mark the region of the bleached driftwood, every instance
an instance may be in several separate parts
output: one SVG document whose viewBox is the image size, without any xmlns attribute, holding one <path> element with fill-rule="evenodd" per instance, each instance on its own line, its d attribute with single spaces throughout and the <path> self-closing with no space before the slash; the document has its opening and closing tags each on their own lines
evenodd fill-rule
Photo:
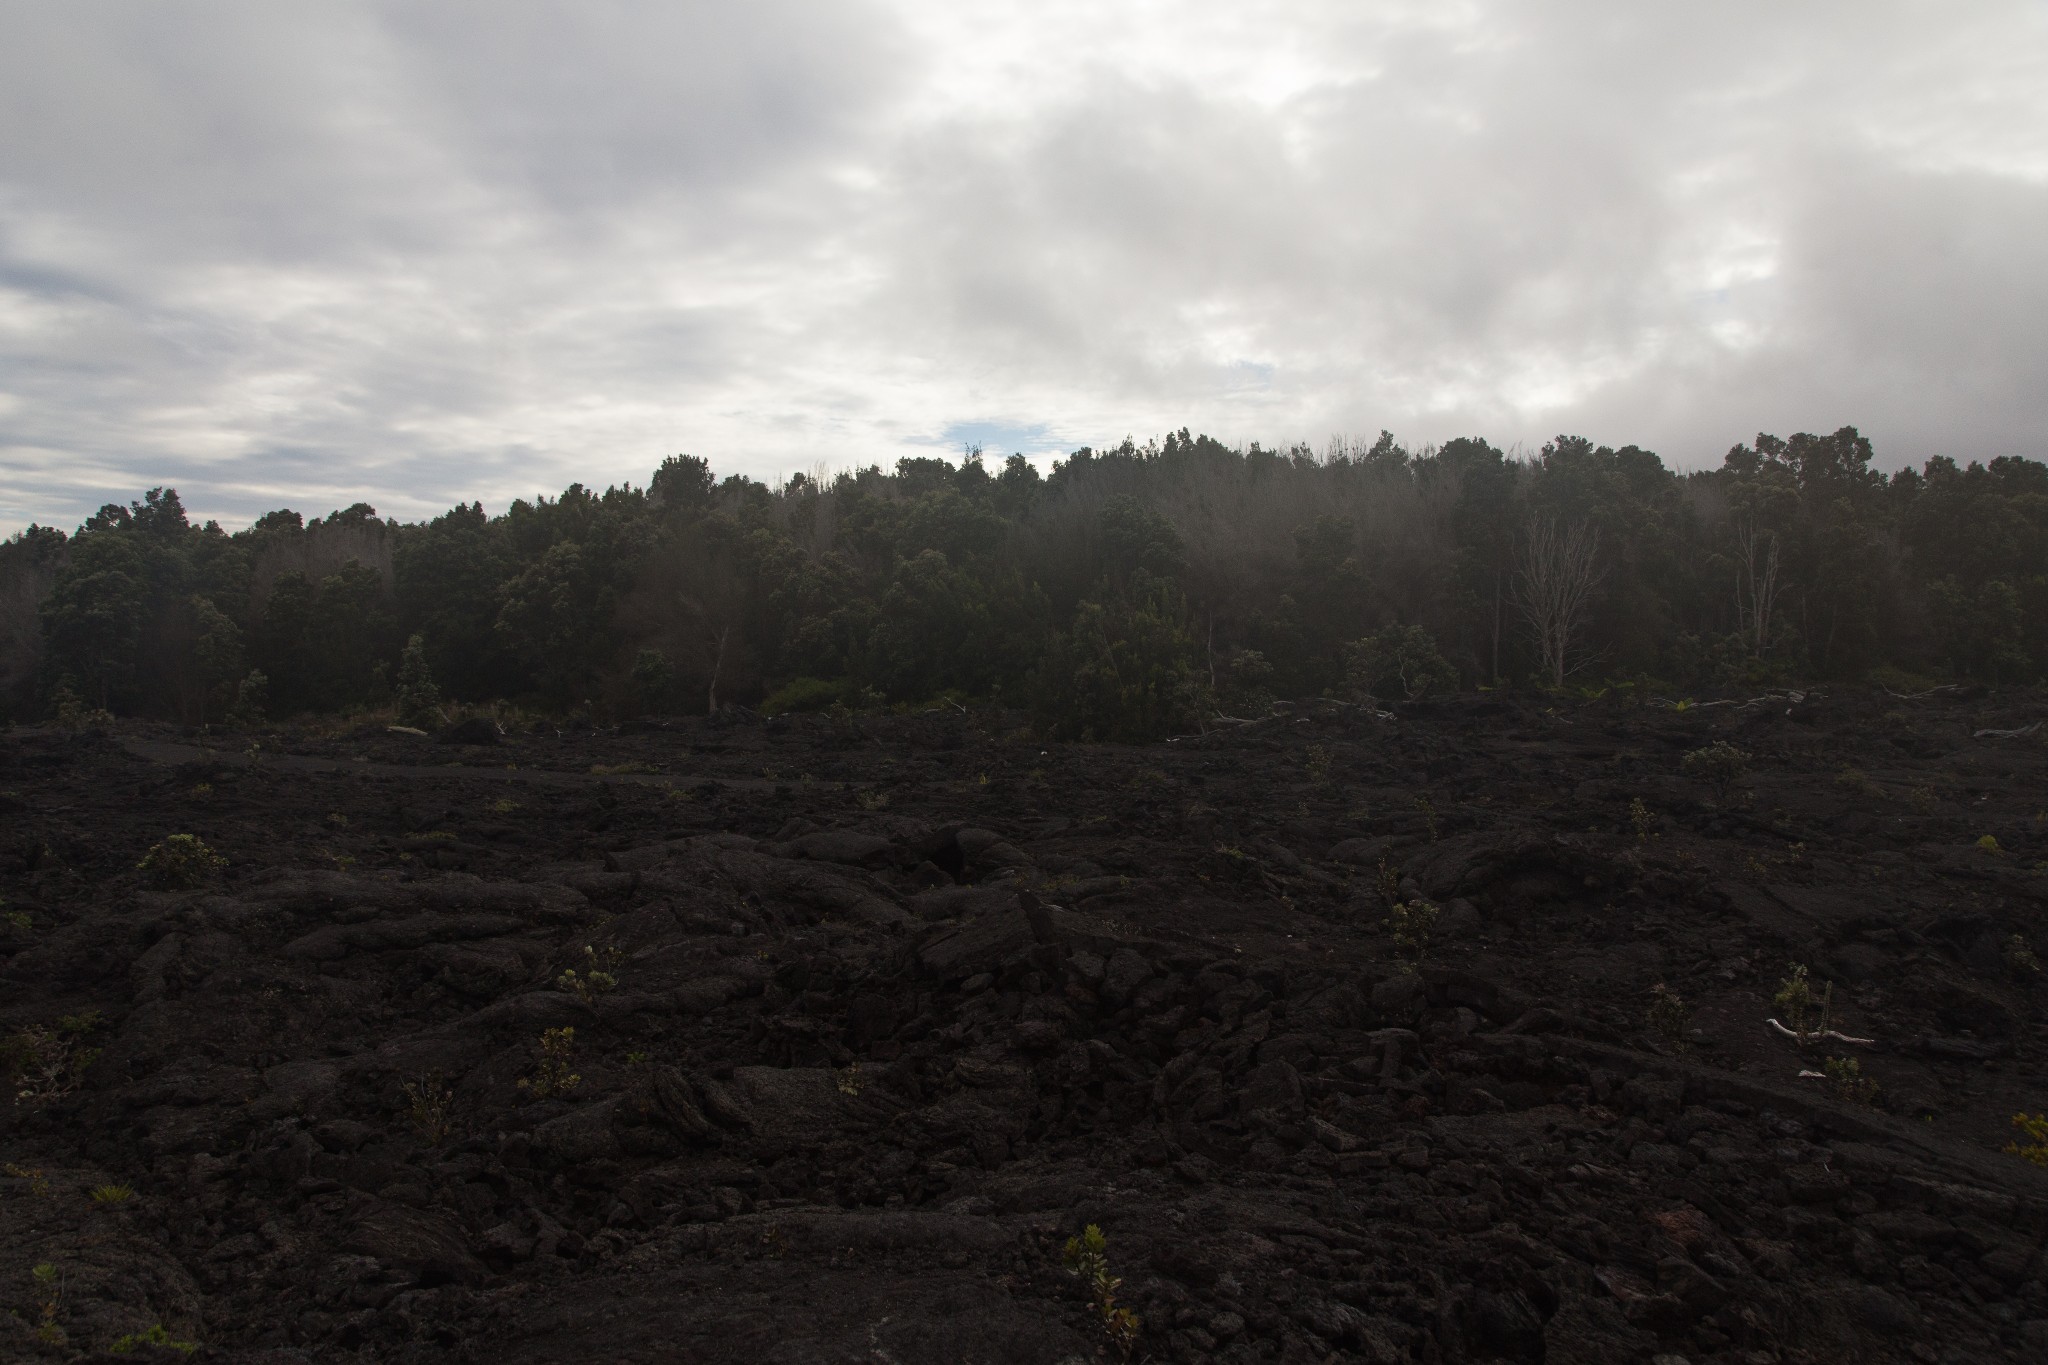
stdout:
<svg viewBox="0 0 2048 1365">
<path fill-rule="evenodd" d="M 2023 737 L 2041 729 L 2042 722 L 2037 721 L 2031 725 L 2013 729 L 1981 729 L 1973 732 L 1973 739 L 1994 738 L 2000 739 Z"/>
<path fill-rule="evenodd" d="M 1776 1032 L 1803 1044 L 1821 1040 L 1829 1040 L 1858 1045 L 1874 1045 L 1875 1039 L 1853 1037 L 1831 1029 L 1802 1034 L 1788 1027 L 1775 1018 L 1767 1018 L 1766 1023 Z"/>
</svg>

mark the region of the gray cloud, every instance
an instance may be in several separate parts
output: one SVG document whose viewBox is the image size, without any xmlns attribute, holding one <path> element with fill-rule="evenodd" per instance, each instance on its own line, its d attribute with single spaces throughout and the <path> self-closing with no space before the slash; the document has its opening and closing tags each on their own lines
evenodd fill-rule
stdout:
<svg viewBox="0 0 2048 1365">
<path fill-rule="evenodd" d="M 1464 5 L 1151 6 L 518 4 L 15 6 L 0 12 L 0 525 L 74 521 L 102 501 L 174 481 L 194 507 L 236 523 L 277 504 L 316 510 L 366 497 L 396 514 L 632 478 L 679 449 L 755 475 L 882 460 L 1000 435 L 1037 454 L 1182 426 L 1270 442 L 1391 428 L 1413 442 L 1471 433 L 1530 444 L 1567 429 L 1700 465 L 1756 431 L 1862 425 L 1887 461 L 2041 453 L 2048 381 L 2048 11 L 2038 4 L 1664 7 Z"/>
</svg>

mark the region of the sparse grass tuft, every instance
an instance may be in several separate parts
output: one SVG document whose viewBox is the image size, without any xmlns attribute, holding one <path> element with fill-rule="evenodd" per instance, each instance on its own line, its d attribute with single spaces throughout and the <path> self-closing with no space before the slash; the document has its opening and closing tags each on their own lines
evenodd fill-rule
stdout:
<svg viewBox="0 0 2048 1365">
<path fill-rule="evenodd" d="M 120 1183 L 109 1183 L 94 1187 L 89 1193 L 93 1202 L 99 1206 L 112 1207 L 128 1204 L 136 1197 L 136 1191 L 130 1186 Z"/>
<path fill-rule="evenodd" d="M 11 1177 L 28 1181 L 31 1197 L 44 1198 L 51 1196 L 51 1188 L 45 1172 L 39 1168 L 26 1168 L 14 1163 L 8 1163 L 0 1167 L 0 1172 Z"/>
</svg>

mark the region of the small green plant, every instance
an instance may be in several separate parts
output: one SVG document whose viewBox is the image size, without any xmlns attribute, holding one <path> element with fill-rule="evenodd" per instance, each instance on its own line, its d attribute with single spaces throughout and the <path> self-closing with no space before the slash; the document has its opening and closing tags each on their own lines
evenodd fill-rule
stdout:
<svg viewBox="0 0 2048 1365">
<path fill-rule="evenodd" d="M 1802 964 L 1793 964 L 1772 1001 L 1786 1015 L 1786 1024 L 1802 1042 L 1828 1029 L 1831 1010 L 1832 982 L 1826 983 L 1822 992 L 1817 993 L 1812 989 L 1807 968 Z"/>
<path fill-rule="evenodd" d="M 2004 856 L 2004 851 L 1996 837 L 1990 834 L 1986 834 L 1979 837 L 1976 841 L 1976 846 L 1982 851 L 1992 856 Z"/>
<path fill-rule="evenodd" d="M 1311 783 L 1320 785 L 1328 780 L 1333 760 L 1332 752 L 1326 747 L 1321 745 L 1312 745 L 1307 748 L 1305 763 L 1307 775 Z"/>
<path fill-rule="evenodd" d="M 2021 1140 L 2015 1140 L 2003 1149 L 2005 1153 L 2018 1156 L 2036 1165 L 2048 1166 L 2048 1114 L 2029 1115 L 2021 1113 L 2012 1116 L 2011 1125 L 2019 1131 Z"/>
<path fill-rule="evenodd" d="M 1390 908 L 1387 922 L 1397 959 L 1404 970 L 1410 972 L 1417 971 L 1428 950 L 1432 928 L 1440 912 L 1435 904 L 1422 898 L 1397 903 Z"/>
<path fill-rule="evenodd" d="M 623 960 L 623 955 L 616 947 L 608 946 L 601 952 L 591 945 L 585 945 L 586 967 L 580 974 L 574 969 L 565 970 L 556 979 L 557 986 L 576 995 L 586 1006 L 593 1005 L 597 999 L 615 989 L 618 984 L 616 972 Z"/>
<path fill-rule="evenodd" d="M 1686 1047 L 1686 1033 L 1692 1018 L 1692 1010 L 1685 1003 L 1679 993 L 1661 982 L 1652 987 L 1652 999 L 1646 1014 L 1646 1023 L 1654 1033 L 1675 1049 L 1682 1050 Z"/>
<path fill-rule="evenodd" d="M 1383 855 L 1378 863 L 1375 875 L 1375 888 L 1379 899 L 1390 908 L 1400 903 L 1402 899 L 1400 884 L 1401 879 L 1399 871 L 1391 866 Z"/>
<path fill-rule="evenodd" d="M 0 1171 L 11 1177 L 29 1181 L 31 1197 L 42 1198 L 50 1197 L 51 1189 L 46 1173 L 39 1168 L 26 1168 L 14 1163 L 8 1163 L 0 1167 Z"/>
<path fill-rule="evenodd" d="M 517 1081 L 518 1088 L 533 1099 L 546 1099 L 570 1093 L 580 1084 L 581 1078 L 570 1069 L 575 1039 L 575 1028 L 566 1026 L 543 1031 L 538 1041 L 538 1056 L 535 1075 Z"/>
<path fill-rule="evenodd" d="M 33 929 L 33 918 L 27 911 L 8 911 L 0 915 L 0 922 L 4 922 L 7 926 L 18 931 L 27 932 Z"/>
<path fill-rule="evenodd" d="M 489 808 L 492 813 L 502 816 L 510 815 L 520 809 L 520 804 L 508 798 L 500 798 L 490 803 Z"/>
<path fill-rule="evenodd" d="M 166 1349 L 189 1355 L 198 1350 L 198 1343 L 176 1340 L 160 1322 L 141 1333 L 124 1335 L 116 1340 L 108 1349 L 112 1354 L 130 1354 L 139 1347 L 148 1347 Z"/>
<path fill-rule="evenodd" d="M 196 800 L 205 800 L 213 794 L 214 789 L 211 783 L 201 782 L 196 784 L 188 790 L 188 795 Z"/>
<path fill-rule="evenodd" d="M 40 1103 L 73 1093 L 82 1085 L 84 1074 L 98 1057 L 100 1049 L 81 1046 L 82 1039 L 101 1025 L 97 1011 L 62 1017 L 56 1025 L 31 1025 L 20 1028 L 0 1040 L 0 1063 L 16 1086 L 16 1103 Z"/>
<path fill-rule="evenodd" d="M 38 1340 L 48 1345 L 63 1345 L 66 1341 L 66 1335 L 57 1320 L 61 1305 L 62 1288 L 61 1273 L 54 1264 L 45 1262 L 32 1267 L 31 1275 L 35 1285 L 34 1293 L 39 1313 L 39 1319 L 35 1334 Z"/>
<path fill-rule="evenodd" d="M 408 1115 L 417 1134 L 431 1147 L 439 1147 L 454 1132 L 451 1114 L 454 1096 L 438 1073 L 429 1073 L 416 1079 L 403 1082 L 401 1087 L 408 1104 Z"/>
<path fill-rule="evenodd" d="M 1434 843 L 1439 837 L 1439 818 L 1433 803 L 1427 795 L 1414 797 L 1414 805 L 1424 819 L 1428 840 Z"/>
<path fill-rule="evenodd" d="M 2040 961 L 2025 936 L 2014 932 L 2003 945 L 2002 956 L 2007 968 L 2015 978 L 2024 979 L 2037 975 L 2042 971 Z"/>
<path fill-rule="evenodd" d="M 1725 801 L 1732 786 L 1747 772 L 1750 754 L 1723 740 L 1686 753 L 1680 765 L 1687 775 L 1714 784 L 1718 800 Z"/>
<path fill-rule="evenodd" d="M 109 1183 L 94 1187 L 89 1193 L 91 1199 L 96 1205 L 113 1207 L 127 1204 L 136 1197 L 136 1191 L 130 1186 L 120 1183 Z"/>
<path fill-rule="evenodd" d="M 887 807 L 890 801 L 889 795 L 885 792 L 873 789 L 862 791 L 856 798 L 857 804 L 865 811 L 877 811 Z"/>
<path fill-rule="evenodd" d="M 172 834 L 150 848 L 136 867 L 158 889 L 187 889 L 203 885 L 227 866 L 227 860 L 216 853 L 197 837 L 189 834 Z"/>
<path fill-rule="evenodd" d="M 1859 1061 L 1852 1058 L 1827 1057 L 1823 1063 L 1823 1070 L 1838 1099 L 1844 1102 L 1864 1106 L 1875 1105 L 1879 1094 L 1879 1087 L 1875 1081 L 1864 1076 Z"/>
<path fill-rule="evenodd" d="M 1933 813 L 1939 804 L 1939 797 L 1933 787 L 1926 785 L 1920 785 L 1908 789 L 1904 795 L 1905 804 L 1917 813 L 1924 815 Z"/>
<path fill-rule="evenodd" d="M 1068 1270 L 1080 1277 L 1089 1289 L 1093 1311 L 1110 1345 L 1117 1350 L 1121 1359 L 1128 1360 L 1135 1346 L 1141 1325 L 1139 1317 L 1129 1309 L 1118 1305 L 1114 1296 L 1122 1281 L 1110 1271 L 1106 1251 L 1106 1238 L 1098 1224 L 1088 1224 L 1081 1234 L 1068 1240 L 1064 1248 L 1063 1259 Z"/>
<path fill-rule="evenodd" d="M 1655 835 L 1655 815 L 1640 797 L 1631 798 L 1629 809 L 1630 818 L 1637 845 L 1647 845 Z"/>
<path fill-rule="evenodd" d="M 840 1093 L 849 1097 L 857 1097 L 862 1091 L 865 1082 L 857 1059 L 835 1073 L 835 1085 Z"/>
</svg>

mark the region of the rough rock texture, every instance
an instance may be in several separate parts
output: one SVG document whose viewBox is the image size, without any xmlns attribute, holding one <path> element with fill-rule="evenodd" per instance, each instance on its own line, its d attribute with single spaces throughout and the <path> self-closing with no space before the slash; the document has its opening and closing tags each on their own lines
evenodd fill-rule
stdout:
<svg viewBox="0 0 2048 1365">
<path fill-rule="evenodd" d="M 486 754 L 389 733 L 264 735 L 260 763 L 165 732 L 0 734 L 0 1035 L 56 1061 L 0 1114 L 0 1360 L 86 1359 L 155 1326 L 215 1361 L 1071 1361 L 1109 1349 L 1061 1244 L 1095 1222 L 1140 1328 L 1136 1357 L 1167 1361 L 1980 1361 L 2048 1358 L 2048 1173 L 2004 1153 L 2012 1113 L 2045 1109 L 2042 981 L 2015 946 L 2048 952 L 2048 751 L 2038 738 L 1972 738 L 2048 715 L 2038 694 L 1850 695 L 1682 711 L 1471 699 L 1379 718 L 1336 707 L 1150 750 L 1039 745 L 1002 716 L 678 722 L 651 734 L 507 735 Z M 1765 1025 L 1791 963 L 1832 984 L 1836 1027 L 1874 1043 L 1798 1045 Z M 196 833 L 230 861 L 206 886 L 146 887 L 134 865 L 170 832 Z M 1728 793 L 1686 775 L 1682 755 L 1723 738 L 1752 756 Z M 1422 955 L 1390 933 L 1388 897 L 1438 906 Z M 1857 1059 L 1877 1101 L 1814 1077 L 1830 1055 Z M 1671 1030 L 1647 1022 L 1660 983 L 1687 1007 Z M 551 1087 L 541 1037 L 574 1030 Z M 188 1358 L 144 1345 L 118 1359 Z"/>
</svg>

